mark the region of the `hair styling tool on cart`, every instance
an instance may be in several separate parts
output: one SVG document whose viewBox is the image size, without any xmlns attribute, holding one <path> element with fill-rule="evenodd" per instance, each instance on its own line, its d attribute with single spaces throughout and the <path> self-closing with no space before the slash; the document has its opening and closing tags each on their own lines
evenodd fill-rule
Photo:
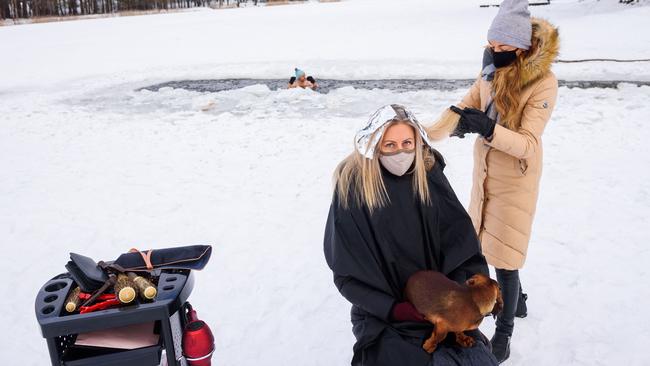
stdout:
<svg viewBox="0 0 650 366">
<path fill-rule="evenodd" d="M 66 303 L 65 308 L 68 313 L 72 313 L 72 312 L 76 311 L 80 304 L 81 300 L 82 300 L 80 296 L 81 292 L 79 287 L 76 287 L 69 295 L 66 300 Z"/>
<path fill-rule="evenodd" d="M 121 305 L 122 304 L 114 295 L 113 298 L 108 300 L 102 301 L 90 306 L 84 306 L 80 307 L 80 314 L 83 314 L 101 310 L 104 310 L 112 307 Z"/>
<path fill-rule="evenodd" d="M 115 296 L 116 295 L 107 293 L 108 294 L 103 294 L 98 296 L 95 300 L 98 301 L 103 301 L 110 300 L 115 298 Z M 92 295 L 92 294 L 85 293 L 81 292 L 80 294 L 79 292 L 79 299 L 84 301 L 89 299 Z"/>
<path fill-rule="evenodd" d="M 117 278 L 118 277 L 113 274 L 109 274 L 111 275 L 108 275 L 108 280 L 97 290 L 84 302 L 82 306 L 88 306 L 95 302 L 102 294 L 111 287 L 115 285 Z"/>
<path fill-rule="evenodd" d="M 117 280 L 114 287 L 114 291 L 120 301 L 124 304 L 128 304 L 134 301 L 137 295 L 136 289 L 133 283 L 126 274 L 121 273 L 117 275 Z"/>
<path fill-rule="evenodd" d="M 138 292 L 143 299 L 144 300 L 153 300 L 157 294 L 157 290 L 155 286 L 147 279 L 132 272 L 128 272 L 127 274 L 130 281 L 135 285 Z"/>
<path fill-rule="evenodd" d="M 204 321 L 199 320 L 196 312 L 189 303 L 186 303 L 186 325 L 183 333 L 182 342 L 183 353 L 190 366 L 211 366 L 211 360 L 214 350 L 214 337 L 208 325 Z"/>
</svg>

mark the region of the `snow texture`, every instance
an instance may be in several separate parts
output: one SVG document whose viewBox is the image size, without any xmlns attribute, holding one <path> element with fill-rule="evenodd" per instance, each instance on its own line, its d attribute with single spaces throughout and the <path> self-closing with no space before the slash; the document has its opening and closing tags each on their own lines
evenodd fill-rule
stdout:
<svg viewBox="0 0 650 366">
<path fill-rule="evenodd" d="M 297 65 L 320 77 L 470 77 L 477 74 L 485 31 L 495 10 L 478 8 L 474 2 L 433 1 L 373 2 L 361 1 L 215 11 L 0 27 L 3 56 L 0 61 L 0 245 L 6 254 L 1 257 L 0 321 L 7 336 L 0 344 L 4 364 L 46 365 L 49 359 L 32 310 L 35 293 L 46 280 L 63 271 L 69 251 L 109 260 L 131 247 L 146 248 L 190 244 L 213 244 L 214 250 L 210 265 L 198 277 L 191 299 L 200 316 L 210 323 L 216 335 L 216 365 L 349 365 L 353 341 L 348 304 L 336 291 L 322 253 L 323 228 L 331 196 L 331 173 L 338 162 L 354 149 L 353 136 L 379 106 L 392 103 L 407 105 L 424 124 L 464 95 L 464 91 L 418 91 L 364 90 L 345 87 L 323 94 L 305 90 L 271 90 L 262 84 L 213 94 L 165 88 L 155 92 L 137 89 L 149 83 L 195 77 L 284 77 Z M 615 89 L 560 89 L 558 105 L 544 136 L 545 160 L 537 217 L 522 282 L 529 297 L 529 317 L 517 321 L 510 365 L 647 365 L 650 333 L 646 310 L 650 305 L 648 231 L 650 224 L 649 148 L 650 87 L 622 83 Z M 583 12 L 585 2 L 557 1 L 557 5 L 532 10 L 561 25 L 564 57 L 643 57 L 649 48 L 648 7 L 617 7 L 611 2 L 595 2 Z M 469 203 L 472 139 L 444 141 L 438 146 L 448 161 L 446 172 L 462 203 Z M 556 67 L 560 78 L 650 79 L 648 65 L 597 64 Z M 487 318 L 481 328 L 490 337 L 494 323 Z M 636 30 L 636 37 L 621 36 Z"/>
</svg>

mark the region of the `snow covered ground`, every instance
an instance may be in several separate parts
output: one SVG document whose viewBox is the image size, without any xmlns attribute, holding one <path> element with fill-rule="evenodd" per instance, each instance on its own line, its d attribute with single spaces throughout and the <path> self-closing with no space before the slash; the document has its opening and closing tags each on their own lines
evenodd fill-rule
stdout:
<svg viewBox="0 0 650 366">
<path fill-rule="evenodd" d="M 216 333 L 215 363 L 223 365 L 348 365 L 353 341 L 349 321 L 349 304 L 337 293 L 322 254 L 322 235 L 329 202 L 333 167 L 351 150 L 353 133 L 380 104 L 408 104 L 422 120 L 430 120 L 464 94 L 464 90 L 407 92 L 343 88 L 324 94 L 300 90 L 269 90 L 264 84 L 215 94 L 171 89 L 134 91 L 153 82 L 204 77 L 283 77 L 297 64 L 320 76 L 341 78 L 434 77 L 471 77 L 476 74 L 485 30 L 496 9 L 479 9 L 474 2 L 406 1 L 399 11 L 388 1 L 359 1 L 66 22 L 0 28 L 0 172 L 0 246 L 11 255 L 0 256 L 0 272 L 11 279 L 0 283 L 0 323 L 9 336 L 0 344 L 5 364 L 46 365 L 48 355 L 33 315 L 33 297 L 44 281 L 62 271 L 69 251 L 107 260 L 134 246 L 142 249 L 208 242 L 215 247 L 210 266 L 198 274 L 192 302 Z M 644 283 L 650 258 L 647 229 L 650 224 L 649 148 L 650 88 L 622 84 L 616 89 L 560 89 L 559 104 L 545 135 L 545 169 L 536 224 L 523 283 L 529 295 L 530 316 L 517 322 L 511 365 L 647 365 L 650 334 L 645 312 L 650 305 L 650 288 Z M 650 31 L 624 37 L 625 33 L 645 29 L 650 7 L 636 7 L 610 13 L 615 1 L 593 3 L 589 11 L 578 11 L 585 2 L 559 1 L 553 7 L 532 9 L 561 25 L 564 58 L 607 57 L 648 58 Z M 448 140 L 439 145 L 449 162 L 446 172 L 463 203 L 467 203 L 471 177 L 471 140 Z M 650 79 L 649 65 L 589 64 L 558 67 L 557 73 L 566 79 Z M 481 328 L 490 336 L 493 324 L 487 319 Z M 204 113 L 201 108 L 212 101 L 216 107 Z M 28 256 L 29 265 L 16 259 Z"/>
</svg>

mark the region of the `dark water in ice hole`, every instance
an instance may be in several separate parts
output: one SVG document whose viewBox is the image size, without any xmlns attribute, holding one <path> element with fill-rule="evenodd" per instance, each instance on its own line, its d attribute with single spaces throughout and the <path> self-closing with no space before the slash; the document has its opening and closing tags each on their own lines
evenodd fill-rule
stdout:
<svg viewBox="0 0 650 366">
<path fill-rule="evenodd" d="M 319 85 L 318 92 L 327 93 L 331 90 L 347 86 L 351 86 L 357 89 L 386 89 L 401 92 L 425 90 L 437 90 L 448 91 L 468 88 L 473 83 L 474 79 L 394 79 L 372 80 L 342 80 L 322 79 L 317 81 Z M 144 87 L 139 89 L 154 91 L 167 87 L 202 92 L 218 92 L 242 88 L 253 85 L 264 84 L 272 90 L 287 88 L 288 79 L 214 79 L 212 80 L 189 80 L 171 81 Z M 627 83 L 639 86 L 644 85 L 650 86 L 650 81 L 572 81 L 560 80 L 558 85 L 573 88 L 616 88 L 619 83 Z"/>
</svg>

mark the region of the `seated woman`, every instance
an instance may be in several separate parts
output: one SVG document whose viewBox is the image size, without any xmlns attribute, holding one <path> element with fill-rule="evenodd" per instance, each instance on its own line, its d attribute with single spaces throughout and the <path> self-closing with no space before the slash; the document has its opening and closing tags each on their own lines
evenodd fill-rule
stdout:
<svg viewBox="0 0 650 366">
<path fill-rule="evenodd" d="M 368 124 L 356 134 L 356 150 L 340 163 L 335 173 L 335 189 L 325 232 L 324 249 L 326 260 L 334 275 L 334 283 L 342 295 L 352 303 L 351 317 L 356 340 L 352 365 L 386 366 L 475 365 L 497 365 L 488 347 L 489 341 L 478 331 L 466 332 L 478 341 L 473 348 L 462 348 L 453 342 L 453 337 L 442 343 L 431 356 L 422 349 L 423 342 L 431 333 L 432 327 L 403 296 L 404 287 L 412 273 L 422 270 L 435 270 L 458 282 L 463 282 L 476 273 L 489 273 L 488 268 L 470 218 L 454 193 L 443 172 L 445 164 L 441 155 L 432 146 L 423 128 L 411 112 L 398 105 L 390 105 L 382 108 L 372 115 Z"/>
<path fill-rule="evenodd" d="M 289 89 L 298 87 L 303 88 L 309 88 L 315 90 L 318 86 L 315 80 L 312 76 L 306 76 L 306 73 L 302 70 L 295 68 L 295 76 L 291 77 L 288 84 Z"/>
</svg>

